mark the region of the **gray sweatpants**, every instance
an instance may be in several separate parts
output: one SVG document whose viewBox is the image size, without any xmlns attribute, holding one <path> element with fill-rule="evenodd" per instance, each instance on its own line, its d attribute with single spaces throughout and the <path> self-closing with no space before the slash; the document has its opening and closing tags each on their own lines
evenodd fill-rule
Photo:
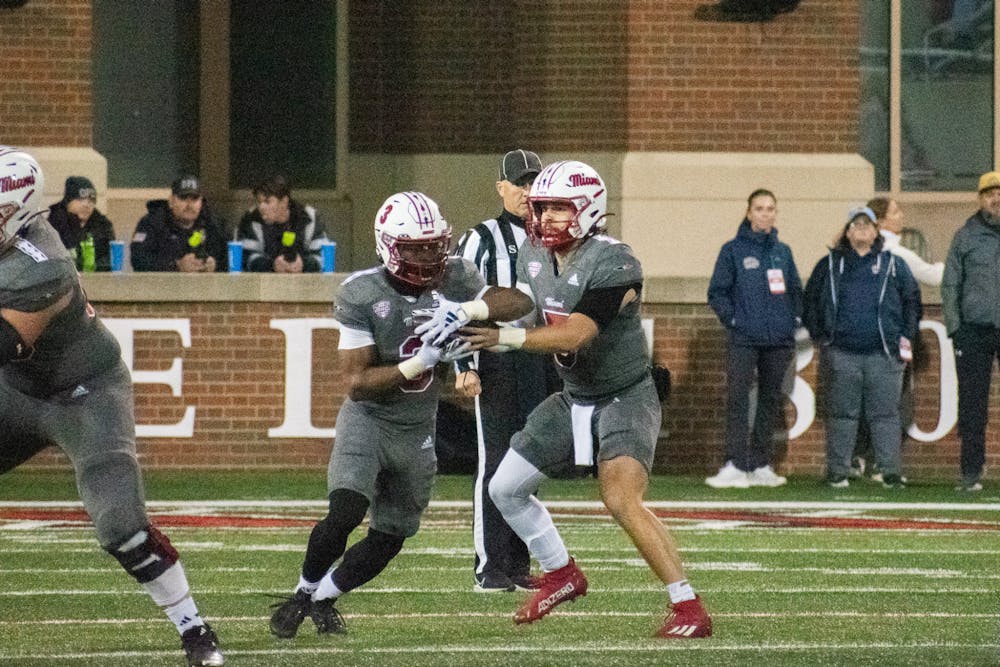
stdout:
<svg viewBox="0 0 1000 667">
<path fill-rule="evenodd" d="M 883 475 L 901 475 L 901 429 L 899 400 L 905 364 L 880 352 L 865 354 L 849 352 L 830 347 L 826 349 L 828 380 L 828 412 L 826 425 L 827 443 L 827 474 L 831 479 L 847 477 L 860 421 L 863 417 L 869 424 L 876 461 Z"/>
</svg>

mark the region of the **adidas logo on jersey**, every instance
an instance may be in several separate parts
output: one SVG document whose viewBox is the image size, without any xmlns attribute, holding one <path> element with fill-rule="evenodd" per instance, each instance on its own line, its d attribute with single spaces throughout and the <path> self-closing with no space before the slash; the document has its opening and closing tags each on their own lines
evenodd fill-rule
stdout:
<svg viewBox="0 0 1000 667">
<path fill-rule="evenodd" d="M 71 398 L 78 398 L 82 396 L 88 395 L 90 392 L 82 385 L 78 385 L 71 394 Z"/>
<path fill-rule="evenodd" d="M 431 436 L 427 436 L 427 437 L 421 446 L 421 450 L 431 449 L 434 445 L 433 439 Z"/>
<path fill-rule="evenodd" d="M 578 278 L 578 273 L 573 273 L 575 274 L 571 275 L 567 281 L 567 284 L 575 286 L 579 286 L 580 284 Z"/>
</svg>

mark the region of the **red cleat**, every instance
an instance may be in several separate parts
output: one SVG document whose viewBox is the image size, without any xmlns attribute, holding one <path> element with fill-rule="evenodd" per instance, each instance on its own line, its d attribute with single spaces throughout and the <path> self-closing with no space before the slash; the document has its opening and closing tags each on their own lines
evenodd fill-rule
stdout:
<svg viewBox="0 0 1000 667">
<path fill-rule="evenodd" d="M 586 595 L 588 584 L 586 577 L 571 558 L 567 565 L 555 571 L 544 573 L 539 579 L 538 588 L 516 612 L 513 619 L 516 624 L 530 623 L 539 620 L 551 612 L 554 607 L 562 603 L 573 600 L 578 597 Z"/>
<path fill-rule="evenodd" d="M 665 620 L 663 625 L 654 636 L 660 638 L 704 638 L 712 635 L 712 623 L 711 618 L 701 603 L 700 597 L 672 605 L 672 610 Z"/>
</svg>

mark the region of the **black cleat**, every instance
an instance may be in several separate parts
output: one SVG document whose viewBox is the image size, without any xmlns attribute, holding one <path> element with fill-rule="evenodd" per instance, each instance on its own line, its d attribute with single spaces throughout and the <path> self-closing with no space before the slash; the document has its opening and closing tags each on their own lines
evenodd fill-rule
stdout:
<svg viewBox="0 0 1000 667">
<path fill-rule="evenodd" d="M 346 623 L 343 617 L 335 607 L 335 598 L 328 598 L 321 600 L 313 601 L 310 612 L 310 616 L 317 629 L 317 634 L 343 634 L 347 632 Z"/>
<path fill-rule="evenodd" d="M 270 606 L 273 610 L 270 621 L 270 630 L 272 634 L 280 638 L 294 638 L 299 627 L 310 612 L 312 607 L 311 594 L 300 590 L 295 592 L 292 596 L 282 597 L 283 601 Z"/>
<path fill-rule="evenodd" d="M 224 658 L 219 648 L 218 639 L 215 633 L 208 624 L 192 627 L 181 635 L 182 646 L 186 654 L 188 667 L 218 667 L 225 664 Z"/>
<path fill-rule="evenodd" d="M 482 593 L 503 592 L 512 592 L 516 590 L 515 585 L 508 576 L 497 571 L 497 573 L 475 574 L 475 580 L 474 591 Z"/>
</svg>

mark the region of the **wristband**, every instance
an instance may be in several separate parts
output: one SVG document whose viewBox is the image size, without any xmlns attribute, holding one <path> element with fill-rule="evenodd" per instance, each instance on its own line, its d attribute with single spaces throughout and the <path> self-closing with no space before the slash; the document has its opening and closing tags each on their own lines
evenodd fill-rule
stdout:
<svg viewBox="0 0 1000 667">
<path fill-rule="evenodd" d="M 476 299 L 478 300 L 469 301 L 461 303 L 460 306 L 465 312 L 471 321 L 480 321 L 489 319 L 489 307 L 483 299 Z"/>
<path fill-rule="evenodd" d="M 424 361 L 417 356 L 413 356 L 399 363 L 397 367 L 401 374 L 408 380 L 412 380 L 424 372 L 428 368 Z"/>
<path fill-rule="evenodd" d="M 505 346 L 511 349 L 519 349 L 524 345 L 526 338 L 527 330 L 523 328 L 507 327 L 499 328 L 498 335 L 498 344 Z"/>
</svg>

